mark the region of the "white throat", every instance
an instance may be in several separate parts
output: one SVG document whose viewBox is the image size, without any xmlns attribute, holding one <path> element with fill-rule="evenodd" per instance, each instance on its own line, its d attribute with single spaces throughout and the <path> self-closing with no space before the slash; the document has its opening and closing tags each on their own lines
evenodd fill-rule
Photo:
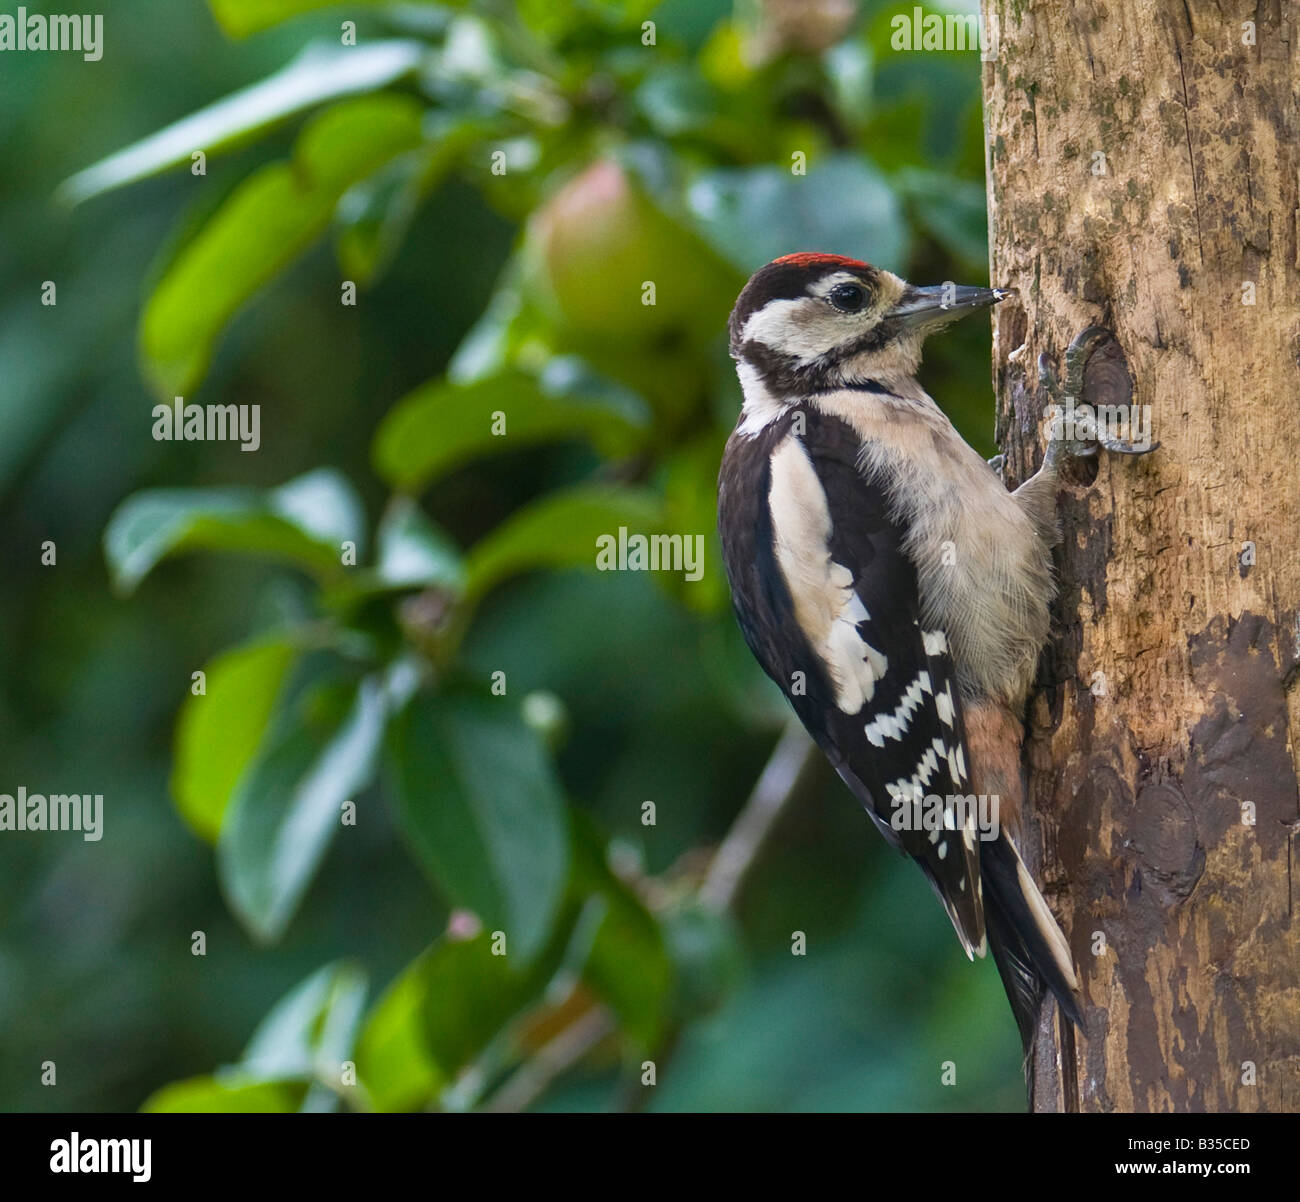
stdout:
<svg viewBox="0 0 1300 1202">
<path fill-rule="evenodd" d="M 743 399 L 741 420 L 736 430 L 741 437 L 754 438 L 772 422 L 777 419 L 789 405 L 799 403 L 800 397 L 779 397 L 768 389 L 760 373 L 750 364 L 740 359 L 737 363 L 737 373 L 742 387 Z"/>
</svg>

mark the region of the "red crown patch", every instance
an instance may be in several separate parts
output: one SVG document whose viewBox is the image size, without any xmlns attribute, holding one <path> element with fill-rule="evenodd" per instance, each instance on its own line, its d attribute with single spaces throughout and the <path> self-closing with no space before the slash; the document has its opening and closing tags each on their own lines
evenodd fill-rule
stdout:
<svg viewBox="0 0 1300 1202">
<path fill-rule="evenodd" d="M 829 266 L 834 265 L 862 269 L 870 266 L 862 261 L 838 255 L 820 253 L 802 252 L 783 256 L 773 261 L 778 264 L 789 264 L 802 267 Z"/>
</svg>

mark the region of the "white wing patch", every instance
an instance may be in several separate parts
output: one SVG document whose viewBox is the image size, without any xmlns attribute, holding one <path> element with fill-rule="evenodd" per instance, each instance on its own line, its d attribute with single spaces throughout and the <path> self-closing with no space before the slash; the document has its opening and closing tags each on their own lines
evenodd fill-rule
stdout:
<svg viewBox="0 0 1300 1202">
<path fill-rule="evenodd" d="M 927 655 L 939 655 L 947 652 L 948 647 L 945 633 L 941 629 L 932 631 L 922 631 L 923 648 Z"/>
<path fill-rule="evenodd" d="M 954 726 L 955 712 L 951 691 L 951 682 L 945 684 L 943 692 L 935 695 L 936 711 L 939 718 L 944 724 L 951 728 Z"/>
<path fill-rule="evenodd" d="M 899 739 L 903 737 L 910 725 L 912 715 L 921 704 L 923 694 L 933 693 L 929 672 L 922 670 L 907 688 L 899 704 L 892 714 L 882 714 L 864 727 L 864 733 L 874 746 L 883 747 L 885 738 Z"/>
<path fill-rule="evenodd" d="M 921 799 L 925 796 L 925 788 L 938 768 L 941 760 L 947 760 L 951 769 L 953 764 L 951 753 L 941 737 L 935 737 L 918 762 L 914 773 L 910 779 L 901 779 L 885 786 L 892 802 L 909 802 Z M 952 820 L 950 811 L 945 811 L 945 824 Z"/>
<path fill-rule="evenodd" d="M 954 747 L 949 749 L 947 753 L 950 771 L 953 780 L 959 784 L 965 783 L 966 771 L 963 746 L 959 743 Z"/>
<path fill-rule="evenodd" d="M 874 695 L 875 684 L 887 671 L 887 657 L 861 637 L 857 626 L 870 617 L 854 588 L 850 570 L 832 559 L 829 548 L 832 526 L 827 499 L 806 450 L 798 439 L 788 435 L 774 450 L 771 460 L 771 481 L 768 498 L 778 565 L 793 602 L 796 621 L 824 666 L 834 687 L 837 707 L 844 713 L 857 714 Z"/>
</svg>

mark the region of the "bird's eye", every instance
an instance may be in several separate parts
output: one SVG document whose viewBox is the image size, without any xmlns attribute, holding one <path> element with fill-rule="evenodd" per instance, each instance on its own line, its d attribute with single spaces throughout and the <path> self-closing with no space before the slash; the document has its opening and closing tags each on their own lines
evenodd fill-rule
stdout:
<svg viewBox="0 0 1300 1202">
<path fill-rule="evenodd" d="M 845 283 L 837 286 L 828 293 L 828 299 L 833 306 L 842 312 L 849 313 L 857 313 L 866 305 L 868 297 L 866 289 L 861 285 L 853 283 Z"/>
</svg>

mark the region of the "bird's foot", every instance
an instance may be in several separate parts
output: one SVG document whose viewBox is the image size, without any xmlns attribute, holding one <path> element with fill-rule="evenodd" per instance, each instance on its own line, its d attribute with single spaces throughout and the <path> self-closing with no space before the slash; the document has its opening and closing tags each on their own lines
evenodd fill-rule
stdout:
<svg viewBox="0 0 1300 1202">
<path fill-rule="evenodd" d="M 1095 353 L 1114 337 L 1105 327 L 1091 325 L 1077 334 L 1065 352 L 1065 383 L 1060 382 L 1049 356 L 1044 351 L 1038 358 L 1039 381 L 1049 396 L 1049 442 L 1045 459 L 1050 466 L 1057 466 L 1067 459 L 1096 457 L 1099 449 L 1126 455 L 1144 455 L 1159 448 L 1159 442 L 1134 442 L 1108 434 L 1095 408 L 1085 401 L 1085 383 L 1088 366 Z M 1128 370 L 1122 368 L 1126 384 Z M 1106 407 L 1123 409 L 1124 405 Z"/>
</svg>

